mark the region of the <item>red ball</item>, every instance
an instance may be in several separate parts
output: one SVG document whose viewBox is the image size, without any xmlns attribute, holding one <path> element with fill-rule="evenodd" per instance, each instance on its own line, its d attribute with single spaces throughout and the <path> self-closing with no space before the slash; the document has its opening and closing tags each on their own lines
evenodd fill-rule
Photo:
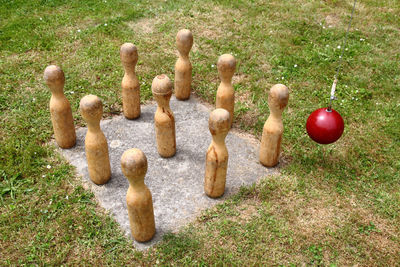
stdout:
<svg viewBox="0 0 400 267">
<path fill-rule="evenodd" d="M 340 138 L 344 130 L 344 122 L 340 114 L 336 111 L 332 109 L 329 112 L 328 108 L 320 108 L 311 113 L 307 120 L 306 127 L 308 134 L 312 140 L 318 143 L 323 144 L 329 144 L 334 142 Z"/>
</svg>

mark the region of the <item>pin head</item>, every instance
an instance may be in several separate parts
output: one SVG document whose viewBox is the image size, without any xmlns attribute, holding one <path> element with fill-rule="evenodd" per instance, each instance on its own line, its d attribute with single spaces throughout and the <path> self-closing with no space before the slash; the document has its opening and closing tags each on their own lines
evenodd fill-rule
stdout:
<svg viewBox="0 0 400 267">
<path fill-rule="evenodd" d="M 80 110 L 81 114 L 85 121 L 100 121 L 101 118 L 103 113 L 103 109 L 102 102 L 100 98 L 94 95 L 86 95 L 81 99 L 80 104 Z"/>
<path fill-rule="evenodd" d="M 145 155 L 141 150 L 136 148 L 132 148 L 124 152 L 121 158 L 121 168 L 123 173 L 127 178 L 131 178 L 142 177 L 146 174 L 148 166 L 147 159 Z"/>
<path fill-rule="evenodd" d="M 223 54 L 218 58 L 217 65 L 218 71 L 221 78 L 222 79 L 231 79 L 233 76 L 235 71 L 236 65 L 236 60 L 232 55 L 228 54 Z"/>
<path fill-rule="evenodd" d="M 172 94 L 172 89 L 173 85 L 171 81 L 166 74 L 162 74 L 157 76 L 153 79 L 152 86 L 152 93 L 158 95 L 165 95 Z"/>
<path fill-rule="evenodd" d="M 186 29 L 181 29 L 177 34 L 176 39 L 176 43 L 178 51 L 182 54 L 185 55 L 189 54 L 191 48 L 193 44 L 193 36 L 190 30 Z"/>
<path fill-rule="evenodd" d="M 287 87 L 285 85 L 281 84 L 276 84 L 270 89 L 268 97 L 268 105 L 269 107 L 271 112 L 278 112 L 282 113 L 282 112 L 287 105 L 288 103 L 289 95 L 289 91 Z"/>
<path fill-rule="evenodd" d="M 45 69 L 44 74 L 44 79 L 46 82 L 46 84 L 51 88 L 49 89 L 53 89 L 53 86 L 62 85 L 64 85 L 65 79 L 64 73 L 61 68 L 55 65 L 50 65 Z"/>
<path fill-rule="evenodd" d="M 136 46 L 131 43 L 124 43 L 120 48 L 120 57 L 122 62 L 125 63 L 136 63 L 138 59 L 138 52 Z"/>
<path fill-rule="evenodd" d="M 338 140 L 341 136 L 344 130 L 344 124 L 343 120 L 341 116 L 338 112 L 333 109 L 328 110 L 327 108 L 320 108 L 311 113 L 307 120 L 306 125 L 307 132 L 311 139 L 318 143 L 323 144 L 329 144 L 334 142 Z"/>
<path fill-rule="evenodd" d="M 209 120 L 209 129 L 212 135 L 216 135 L 222 133 L 226 133 L 229 131 L 230 127 L 230 115 L 228 111 L 222 108 L 217 108 L 210 113 Z"/>
</svg>

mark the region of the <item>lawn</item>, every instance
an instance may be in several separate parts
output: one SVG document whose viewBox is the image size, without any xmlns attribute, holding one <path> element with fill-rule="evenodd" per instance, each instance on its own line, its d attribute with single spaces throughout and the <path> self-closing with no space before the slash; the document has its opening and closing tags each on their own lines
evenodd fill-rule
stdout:
<svg viewBox="0 0 400 267">
<path fill-rule="evenodd" d="M 352 6 L 352 1 L 335 0 L 313 1 L 308 0 L 190 1 L 45 0 L 13 1 L 0 0 L 0 265 L 219 265 L 280 265 L 284 266 L 311 265 L 340 266 L 357 264 L 361 266 L 400 266 L 400 2 L 396 0 L 367 0 L 358 2 L 345 53 L 334 107 L 345 119 L 345 130 L 341 139 L 332 145 L 319 145 L 310 140 L 305 129 L 306 119 L 313 110 L 327 105 L 331 86 Z M 52 64 L 60 65 L 66 74 L 65 94 L 71 103 L 74 119 L 78 126 L 85 125 L 78 111 L 80 99 L 87 94 L 97 94 L 103 101 L 105 118 L 120 113 L 122 108 L 120 83 L 124 72 L 119 57 L 119 46 L 125 42 L 132 42 L 138 47 L 139 57 L 137 72 L 141 85 L 142 104 L 151 99 L 151 81 L 158 74 L 165 73 L 172 79 L 176 59 L 175 36 L 180 28 L 190 28 L 194 37 L 194 45 L 190 54 L 193 67 L 193 92 L 204 100 L 214 105 L 219 80 L 215 64 L 220 54 L 229 53 L 237 58 L 237 70 L 233 79 L 236 97 L 234 126 L 260 138 L 263 125 L 269 114 L 266 92 L 276 83 L 286 84 L 290 91 L 289 104 L 283 115 L 285 129 L 279 174 L 264 178 L 259 184 L 243 190 L 223 204 L 206 211 L 195 221 L 177 233 L 167 235 L 161 243 L 146 252 L 136 251 L 115 222 L 97 203 L 92 193 L 84 188 L 73 168 L 61 157 L 52 143 L 52 130 L 48 105 L 50 93 L 42 77 L 46 66 Z"/>
</svg>

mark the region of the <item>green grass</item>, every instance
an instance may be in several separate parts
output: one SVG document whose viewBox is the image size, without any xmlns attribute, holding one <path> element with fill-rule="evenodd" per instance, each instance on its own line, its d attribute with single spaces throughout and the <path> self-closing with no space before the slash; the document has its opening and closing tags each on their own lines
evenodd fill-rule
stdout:
<svg viewBox="0 0 400 267">
<path fill-rule="evenodd" d="M 345 119 L 345 133 L 336 144 L 323 146 L 313 143 L 307 136 L 304 125 L 308 115 L 315 109 L 326 105 L 332 81 L 351 9 L 351 1 L 188 1 L 44 1 L 0 1 L 0 265 L 29 265 L 140 265 L 271 265 L 294 266 L 302 264 L 336 266 L 357 264 L 364 266 L 393 266 L 400 263 L 400 95 L 399 52 L 400 4 L 395 0 L 358 2 L 345 54 L 334 106 Z M 194 92 L 213 105 L 219 80 L 215 66 L 218 56 L 225 53 L 232 53 L 238 61 L 234 84 L 236 93 L 235 126 L 260 137 L 263 125 L 269 114 L 267 92 L 274 83 L 285 83 L 290 89 L 289 105 L 284 114 L 283 162 L 280 174 L 266 178 L 256 186 L 244 189 L 225 203 L 206 211 L 194 222 L 177 234 L 170 234 L 158 245 L 147 252 L 136 251 L 111 217 L 98 207 L 92 194 L 81 186 L 80 179 L 49 143 L 52 133 L 48 104 L 50 94 L 42 78 L 45 67 L 50 64 L 60 65 L 66 74 L 65 94 L 71 103 L 76 125 L 85 125 L 78 111 L 79 100 L 86 94 L 95 94 L 103 99 L 105 117 L 121 112 L 120 83 L 123 73 L 119 57 L 119 46 L 125 42 L 133 42 L 139 49 L 138 73 L 143 103 L 151 98 L 150 82 L 157 74 L 165 73 L 172 79 L 175 60 L 175 35 L 180 28 L 189 28 L 193 32 L 195 43 L 191 53 Z"/>
</svg>

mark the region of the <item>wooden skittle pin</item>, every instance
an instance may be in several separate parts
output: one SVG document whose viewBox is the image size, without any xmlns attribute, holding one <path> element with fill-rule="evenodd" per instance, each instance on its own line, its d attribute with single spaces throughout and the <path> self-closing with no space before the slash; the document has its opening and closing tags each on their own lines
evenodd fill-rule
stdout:
<svg viewBox="0 0 400 267">
<path fill-rule="evenodd" d="M 178 100 L 184 100 L 189 99 L 191 91 L 192 73 L 192 65 L 189 58 L 189 53 L 191 48 L 193 44 L 193 37 L 191 31 L 186 29 L 181 29 L 178 33 L 176 37 L 176 42 L 177 48 L 179 52 L 179 57 L 175 65 L 175 78 L 174 83 L 175 95 Z"/>
<path fill-rule="evenodd" d="M 268 105 L 270 109 L 270 114 L 267 120 L 264 125 L 259 154 L 259 159 L 261 163 L 265 166 L 270 167 L 277 165 L 279 160 L 283 130 L 282 114 L 284 109 L 288 103 L 289 95 L 288 89 L 285 85 L 281 84 L 275 84 L 269 92 L 268 101 Z"/>
<path fill-rule="evenodd" d="M 127 205 L 130 224 L 132 236 L 139 242 L 145 242 L 151 240 L 155 233 L 155 224 L 153 207 L 152 196 L 150 191 L 143 181 L 146 174 L 148 166 L 147 159 L 144 153 L 135 147 L 124 152 L 121 158 L 121 168 L 123 173 L 129 181 L 129 187 L 126 196 Z"/>
<path fill-rule="evenodd" d="M 234 117 L 234 112 L 235 96 L 234 89 L 232 85 L 232 78 L 234 74 L 236 66 L 236 59 L 232 55 L 228 54 L 223 54 L 225 55 L 220 56 L 217 63 L 218 72 L 221 80 L 221 82 L 218 88 L 216 96 L 216 108 L 223 108 L 227 110 L 230 114 L 230 120 L 231 118 L 230 127 L 231 127 Z"/>
<path fill-rule="evenodd" d="M 140 85 L 137 77 L 135 71 L 135 67 L 137 63 L 138 59 L 138 54 L 136 46 L 131 43 L 124 43 L 120 49 L 120 57 L 125 71 L 124 76 L 121 83 L 122 91 L 123 115 L 128 119 L 134 119 L 140 117 Z"/>
<path fill-rule="evenodd" d="M 100 122 L 103 112 L 102 101 L 96 95 L 87 95 L 80 100 L 80 111 L 83 118 L 87 123 L 88 128 L 85 139 L 85 150 L 89 173 L 90 179 L 97 184 L 104 184 L 108 182 L 111 176 L 111 172 L 107 141 L 100 127 Z"/>
<path fill-rule="evenodd" d="M 152 92 L 155 99 L 158 105 L 154 118 L 155 122 L 155 127 L 157 144 L 157 148 L 160 155 L 167 158 L 175 155 L 176 151 L 175 121 L 175 119 L 172 111 L 170 108 L 169 102 L 172 94 L 172 83 L 166 75 L 162 74 L 155 77 L 152 83 Z"/>
<path fill-rule="evenodd" d="M 70 104 L 68 100 L 64 94 L 63 89 L 65 82 L 65 77 L 63 72 L 59 66 L 51 65 L 45 68 L 44 75 L 44 79 L 46 83 L 50 89 L 52 94 L 49 105 L 50 109 L 51 119 L 53 127 L 55 138 L 58 145 L 62 148 L 70 148 L 74 146 L 76 142 L 76 136 L 74 123 Z"/>
<path fill-rule="evenodd" d="M 228 111 L 222 108 L 218 108 L 211 112 L 209 119 L 209 127 L 212 137 L 212 141 L 207 151 L 206 158 L 206 166 L 204 188 L 205 192 L 209 197 L 216 198 L 222 196 L 225 190 L 226 177 L 228 164 L 228 151 L 225 144 L 225 140 L 230 128 L 230 115 Z"/>
</svg>

